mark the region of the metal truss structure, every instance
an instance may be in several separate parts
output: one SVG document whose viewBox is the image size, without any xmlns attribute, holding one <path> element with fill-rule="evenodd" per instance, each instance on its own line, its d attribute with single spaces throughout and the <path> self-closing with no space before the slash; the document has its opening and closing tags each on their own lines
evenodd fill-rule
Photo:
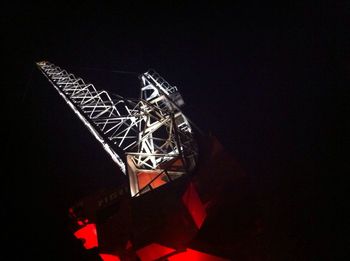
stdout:
<svg viewBox="0 0 350 261">
<path fill-rule="evenodd" d="M 193 132 L 188 120 L 179 108 L 184 104 L 181 96 L 176 87 L 169 84 L 153 70 L 148 71 L 140 75 L 141 83 L 141 97 L 137 99 L 126 99 L 118 95 L 111 94 L 104 90 L 99 91 L 90 83 L 85 83 L 83 79 L 79 78 L 55 65 L 46 61 L 36 63 L 38 67 L 68 104 L 83 122 L 117 164 L 123 173 L 129 176 L 131 196 L 138 196 L 148 191 L 163 185 L 191 171 L 196 166 L 197 149 L 193 136 Z"/>
</svg>

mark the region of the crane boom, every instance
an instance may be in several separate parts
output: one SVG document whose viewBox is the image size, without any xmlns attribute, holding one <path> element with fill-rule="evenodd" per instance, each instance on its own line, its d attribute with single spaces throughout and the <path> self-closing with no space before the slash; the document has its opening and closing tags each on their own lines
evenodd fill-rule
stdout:
<svg viewBox="0 0 350 261">
<path fill-rule="evenodd" d="M 137 99 L 127 99 L 120 96 L 111 94 L 104 90 L 97 90 L 93 84 L 84 82 L 84 80 L 49 62 L 43 61 L 36 64 L 41 71 L 96 138 L 118 166 L 124 174 L 128 174 L 130 186 L 131 195 L 136 196 L 170 182 L 192 170 L 196 166 L 197 151 L 191 127 L 187 119 L 180 109 L 184 103 L 181 96 L 176 87 L 169 84 L 153 70 L 141 74 L 141 97 Z"/>
</svg>

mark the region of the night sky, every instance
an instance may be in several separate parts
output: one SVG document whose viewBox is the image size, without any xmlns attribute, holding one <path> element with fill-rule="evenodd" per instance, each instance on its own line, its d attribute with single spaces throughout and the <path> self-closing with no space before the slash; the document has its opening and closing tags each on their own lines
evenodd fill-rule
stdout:
<svg viewBox="0 0 350 261">
<path fill-rule="evenodd" d="M 67 208 L 76 200 L 103 186 L 112 186 L 120 181 L 118 168 L 73 112 L 34 65 L 36 61 L 47 60 L 94 84 L 99 89 L 105 89 L 126 97 L 139 97 L 139 81 L 136 75 L 152 68 L 159 72 L 167 81 L 179 88 L 185 102 L 184 113 L 206 133 L 212 133 L 241 165 L 249 177 L 249 189 L 263 224 L 264 245 L 255 259 L 242 256 L 242 260 L 312 260 L 317 257 L 333 260 L 341 255 L 341 245 L 336 245 L 337 251 L 329 251 L 341 226 L 337 223 L 329 226 L 326 207 L 335 203 L 324 190 L 327 178 L 323 178 L 321 163 L 329 159 L 331 127 L 325 121 L 332 118 L 330 96 L 334 83 L 330 74 L 335 70 L 331 65 L 337 57 L 330 51 L 334 46 L 337 32 L 330 22 L 337 12 L 330 14 L 327 5 L 279 6 L 270 7 L 251 3 L 218 7 L 213 4 L 189 4 L 184 1 L 148 5 L 125 0 L 129 3 L 113 5 L 62 4 L 58 2 L 42 6 L 11 4 L 3 10 L 6 40 L 5 55 L 10 61 L 7 65 L 10 77 L 3 84 L 10 95 L 7 99 L 15 104 L 5 124 L 4 144 L 11 148 L 4 156 L 6 161 L 15 160 L 2 175 L 2 201 L 5 232 L 1 233 L 8 247 L 13 247 L 11 254 L 21 259 L 25 258 L 53 260 L 99 260 L 95 254 L 87 255 L 68 229 Z M 120 73 L 115 71 L 125 71 L 134 73 Z"/>
</svg>

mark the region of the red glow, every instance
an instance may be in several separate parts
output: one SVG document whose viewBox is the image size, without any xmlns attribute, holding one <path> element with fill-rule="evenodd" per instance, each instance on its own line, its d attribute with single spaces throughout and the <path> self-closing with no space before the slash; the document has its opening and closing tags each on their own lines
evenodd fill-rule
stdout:
<svg viewBox="0 0 350 261">
<path fill-rule="evenodd" d="M 132 248 L 132 244 L 130 240 L 127 241 L 126 250 L 130 250 Z"/>
<path fill-rule="evenodd" d="M 90 249 L 98 246 L 97 235 L 96 229 L 96 225 L 94 224 L 88 224 L 80 229 L 74 233 L 75 237 L 84 241 L 84 246 L 86 249 Z"/>
<path fill-rule="evenodd" d="M 155 179 L 151 184 L 152 188 L 156 188 L 166 183 L 167 182 L 161 179 L 166 175 L 164 174 L 159 175 L 159 173 L 157 172 L 139 172 L 137 175 L 138 181 L 138 185 L 140 189 L 141 189 L 146 186 L 154 179 Z"/>
<path fill-rule="evenodd" d="M 104 261 L 120 261 L 120 258 L 118 256 L 107 254 L 99 254 L 99 255 L 102 259 Z"/>
<path fill-rule="evenodd" d="M 198 261 L 227 261 L 227 259 L 222 258 L 211 255 L 201 252 L 191 249 L 187 249 L 187 250 L 178 254 L 168 257 L 168 260 L 171 261 L 181 261 L 185 260 Z"/>
<path fill-rule="evenodd" d="M 137 254 L 139 258 L 143 261 L 150 261 L 158 259 L 162 257 L 175 251 L 174 249 L 163 246 L 156 243 L 153 243 L 141 249 L 137 250 Z"/>
<path fill-rule="evenodd" d="M 195 188 L 195 186 L 191 183 L 190 183 L 187 189 L 182 198 L 183 201 L 188 210 L 192 217 L 198 229 L 201 227 L 206 217 L 206 212 L 204 207 Z"/>
</svg>

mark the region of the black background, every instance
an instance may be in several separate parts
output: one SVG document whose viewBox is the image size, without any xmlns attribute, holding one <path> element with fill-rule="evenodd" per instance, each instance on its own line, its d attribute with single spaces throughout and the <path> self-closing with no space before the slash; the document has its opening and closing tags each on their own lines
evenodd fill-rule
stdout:
<svg viewBox="0 0 350 261">
<path fill-rule="evenodd" d="M 344 53 L 339 51 L 343 44 L 338 37 L 339 28 L 330 21 L 339 18 L 345 6 L 311 5 L 268 6 L 248 2 L 242 5 L 189 4 L 184 1 L 147 4 L 131 1 L 111 6 L 101 4 L 53 3 L 44 6 L 12 2 L 3 8 L 3 36 L 7 73 L 2 85 L 6 90 L 5 100 L 6 114 L 3 127 L 6 150 L 3 157 L 11 167 L 2 172 L 2 211 L 4 231 L 2 236 L 14 257 L 53 260 L 99 260 L 92 252 L 90 257 L 68 231 L 66 211 L 73 201 L 102 186 L 118 183 L 118 169 L 94 138 L 35 66 L 36 61 L 47 60 L 68 70 L 95 84 L 98 89 L 106 89 L 127 97 L 138 97 L 139 81 L 135 75 L 114 72 L 118 70 L 141 73 L 152 67 L 179 89 L 186 103 L 184 112 L 206 132 L 212 132 L 230 153 L 238 160 L 251 179 L 251 185 L 263 218 L 265 243 L 262 255 L 253 260 L 316 260 L 320 257 L 330 260 L 342 254 L 342 244 L 334 244 L 337 234 L 343 229 L 340 222 L 330 222 L 328 206 L 338 204 L 329 191 L 335 180 L 323 174 L 331 174 L 320 164 L 335 158 L 330 141 L 335 124 L 333 88 L 337 85 L 332 76 L 337 69 L 334 64 Z M 338 191 L 343 192 L 340 185 Z"/>
</svg>

